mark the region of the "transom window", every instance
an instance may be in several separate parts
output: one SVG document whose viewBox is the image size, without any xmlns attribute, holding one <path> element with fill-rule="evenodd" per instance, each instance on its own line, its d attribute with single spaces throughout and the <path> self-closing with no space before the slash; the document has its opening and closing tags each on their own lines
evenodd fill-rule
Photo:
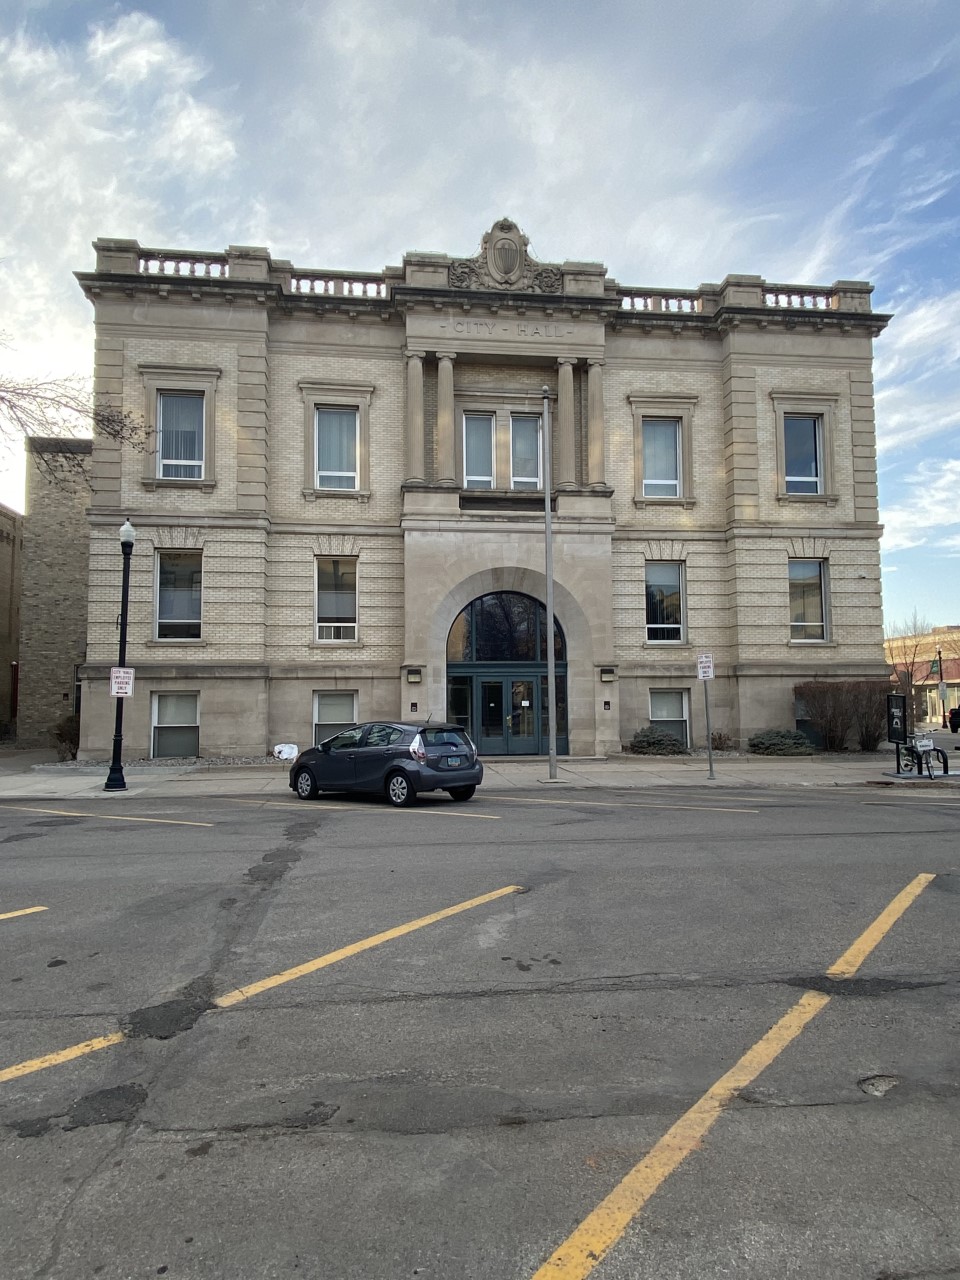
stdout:
<svg viewBox="0 0 960 1280">
<path fill-rule="evenodd" d="M 646 639 L 653 642 L 681 642 L 683 638 L 682 588 L 683 584 L 682 564 L 678 562 L 647 562 L 645 570 Z"/>
<path fill-rule="evenodd" d="M 787 494 L 821 494 L 823 490 L 823 425 L 821 416 L 785 414 L 783 421 L 785 478 L 785 486 Z"/>
<path fill-rule="evenodd" d="M 453 663 L 522 662 L 546 662 L 546 611 L 544 606 L 530 596 L 513 592 L 495 592 L 475 599 L 455 619 L 447 640 L 447 661 Z M 566 661 L 564 637 L 558 622 L 554 618 L 554 656 L 556 661 Z"/>
<path fill-rule="evenodd" d="M 826 575 L 826 563 L 819 560 L 797 560 L 789 560 L 788 570 L 790 605 L 790 637 L 792 641 L 824 641 L 826 637 L 825 583 Z"/>
<path fill-rule="evenodd" d="M 332 642 L 352 641 L 357 639 L 357 561 L 355 557 L 317 557 L 317 640 Z"/>
<path fill-rule="evenodd" d="M 204 392 L 167 391 L 157 392 L 158 477 L 166 479 L 202 479 L 204 462 Z"/>
<path fill-rule="evenodd" d="M 316 487 L 320 489 L 335 489 L 356 490 L 358 486 L 359 413 L 356 408 L 334 407 L 316 407 L 316 454 L 317 464 Z"/>
<path fill-rule="evenodd" d="M 680 420 L 673 418 L 642 417 L 642 454 L 643 468 L 642 493 L 644 498 L 675 498 L 681 496 Z"/>
</svg>

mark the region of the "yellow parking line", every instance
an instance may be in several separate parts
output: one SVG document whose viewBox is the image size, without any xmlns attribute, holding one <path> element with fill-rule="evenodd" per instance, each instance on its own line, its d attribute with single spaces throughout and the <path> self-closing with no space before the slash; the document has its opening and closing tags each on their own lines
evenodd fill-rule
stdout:
<svg viewBox="0 0 960 1280">
<path fill-rule="evenodd" d="M 830 995 L 807 991 L 792 1008 L 668 1130 L 648 1153 L 537 1270 L 531 1280 L 583 1280 L 593 1271 L 664 1181 L 702 1141 L 728 1104 L 798 1036 L 807 1024 L 830 1002 Z M 912 902 L 935 877 L 927 873 L 914 878 L 826 973 L 837 978 L 850 978 Z"/>
<path fill-rule="evenodd" d="M 510 885 L 372 936 L 265 979 L 227 993 L 214 1001 L 215 1007 L 224 1008 L 240 1003 L 264 991 L 289 982 L 354 955 L 439 921 L 521 890 L 521 886 Z"/>
<path fill-rule="evenodd" d="M 603 807 L 635 807 L 647 809 L 657 809 L 736 813 L 745 814 L 757 814 L 760 810 L 752 808 L 738 808 L 727 806 L 685 805 L 665 802 L 661 804 L 648 802 L 620 801 L 607 802 L 583 800 L 567 800 L 553 797 L 544 799 L 509 796 L 497 794 L 497 800 L 509 803 L 556 806 L 561 805 Z M 483 799 L 490 801 L 494 798 L 489 792 Z"/>
<path fill-rule="evenodd" d="M 36 1072 L 120 1043 L 126 1038 L 122 1032 L 117 1032 L 71 1046 L 63 1050 L 41 1057 L 19 1063 L 0 1071 L 0 1083 Z"/>
<path fill-rule="evenodd" d="M 281 985 L 429 925 L 513 893 L 522 892 L 522 886 L 509 885 L 502 888 L 419 918 L 354 943 L 289 970 L 227 993 L 213 1002 L 214 1008 L 225 1008 L 248 999 L 262 991 Z M 0 1070 L 0 1083 L 39 1071 L 121 1043 L 126 1039 L 124 1032 L 117 1032 L 82 1042 L 51 1054 L 18 1063 Z"/>
<path fill-rule="evenodd" d="M 32 907 L 20 909 L 3 913 L 0 913 L 0 920 L 10 919 L 16 917 L 22 916 L 45 911 L 49 908 L 42 906 L 34 906 Z"/>
<path fill-rule="evenodd" d="M 127 822 L 134 822 L 167 825 L 180 825 L 209 828 L 215 827 L 214 823 L 129 816 L 98 813 L 94 814 L 77 811 L 66 811 L 55 809 L 5 804 L 3 808 L 21 811 L 45 814 Z"/>
</svg>

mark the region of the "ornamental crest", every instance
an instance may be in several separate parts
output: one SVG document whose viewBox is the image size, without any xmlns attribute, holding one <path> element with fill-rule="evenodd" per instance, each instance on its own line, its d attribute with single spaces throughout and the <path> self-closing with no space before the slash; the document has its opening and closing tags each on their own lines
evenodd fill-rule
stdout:
<svg viewBox="0 0 960 1280">
<path fill-rule="evenodd" d="M 469 290 L 504 289 L 541 293 L 560 293 L 562 289 L 562 272 L 558 267 L 539 264 L 528 254 L 528 239 L 510 219 L 501 219 L 483 236 L 479 254 L 471 259 L 453 260 L 448 277 L 452 288 Z"/>
</svg>

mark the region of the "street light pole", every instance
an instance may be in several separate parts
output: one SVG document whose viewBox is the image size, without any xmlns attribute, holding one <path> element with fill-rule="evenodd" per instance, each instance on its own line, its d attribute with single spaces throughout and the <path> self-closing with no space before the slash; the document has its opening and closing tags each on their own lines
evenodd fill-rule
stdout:
<svg viewBox="0 0 960 1280">
<path fill-rule="evenodd" d="M 936 650 L 937 654 L 938 684 L 941 692 L 945 693 L 945 686 L 941 647 L 938 645 Z M 941 727 L 946 729 L 948 726 L 945 703 L 945 698 L 941 697 L 942 720 Z"/>
<path fill-rule="evenodd" d="M 119 648 L 118 667 L 125 667 L 131 558 L 136 535 L 135 530 L 127 517 L 119 532 L 121 551 L 123 556 L 122 573 L 121 608 L 119 618 Z M 112 791 L 125 790 L 126 786 L 121 760 L 124 697 L 116 696 L 115 726 L 112 759 L 104 790 Z"/>
<path fill-rule="evenodd" d="M 552 468 L 549 387 L 543 386 L 542 438 L 543 478 L 545 506 L 545 526 L 546 627 L 547 631 L 546 646 L 548 684 L 548 716 L 549 720 L 548 737 L 548 779 L 553 782 L 557 781 L 556 687 L 554 640 L 554 594 L 551 496 L 552 486 Z"/>
</svg>

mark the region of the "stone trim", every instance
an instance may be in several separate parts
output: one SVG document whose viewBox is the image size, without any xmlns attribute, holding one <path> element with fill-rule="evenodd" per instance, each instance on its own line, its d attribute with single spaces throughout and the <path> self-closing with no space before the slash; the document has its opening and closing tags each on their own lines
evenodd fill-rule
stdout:
<svg viewBox="0 0 960 1280">
<path fill-rule="evenodd" d="M 693 478 L 693 461 L 692 439 L 694 415 L 700 397 L 693 395 L 680 395 L 666 396 L 636 394 L 627 396 L 634 419 L 634 507 L 641 508 L 648 506 L 678 506 L 688 509 L 695 506 Z M 642 425 L 644 417 L 674 419 L 679 422 L 680 451 L 680 493 L 678 497 L 660 498 L 645 496 L 643 492 L 643 454 Z"/>
<path fill-rule="evenodd" d="M 302 378 L 298 383 L 304 406 L 304 477 L 303 496 L 312 501 L 321 497 L 345 497 L 367 502 L 370 496 L 370 432 L 369 423 L 370 403 L 375 390 L 374 386 Z M 354 408 L 358 416 L 357 488 L 352 490 L 318 488 L 317 483 L 316 431 L 316 410 L 327 407 Z"/>
<path fill-rule="evenodd" d="M 142 484 L 147 491 L 170 488 L 199 490 L 206 493 L 212 492 L 216 485 L 216 388 L 223 371 L 219 367 L 154 364 L 141 364 L 137 366 L 144 388 L 145 445 Z M 179 479 L 158 476 L 158 431 L 157 414 L 159 394 L 164 391 L 174 393 L 183 391 L 203 393 L 204 402 L 204 436 L 202 477 L 198 479 Z"/>
</svg>

